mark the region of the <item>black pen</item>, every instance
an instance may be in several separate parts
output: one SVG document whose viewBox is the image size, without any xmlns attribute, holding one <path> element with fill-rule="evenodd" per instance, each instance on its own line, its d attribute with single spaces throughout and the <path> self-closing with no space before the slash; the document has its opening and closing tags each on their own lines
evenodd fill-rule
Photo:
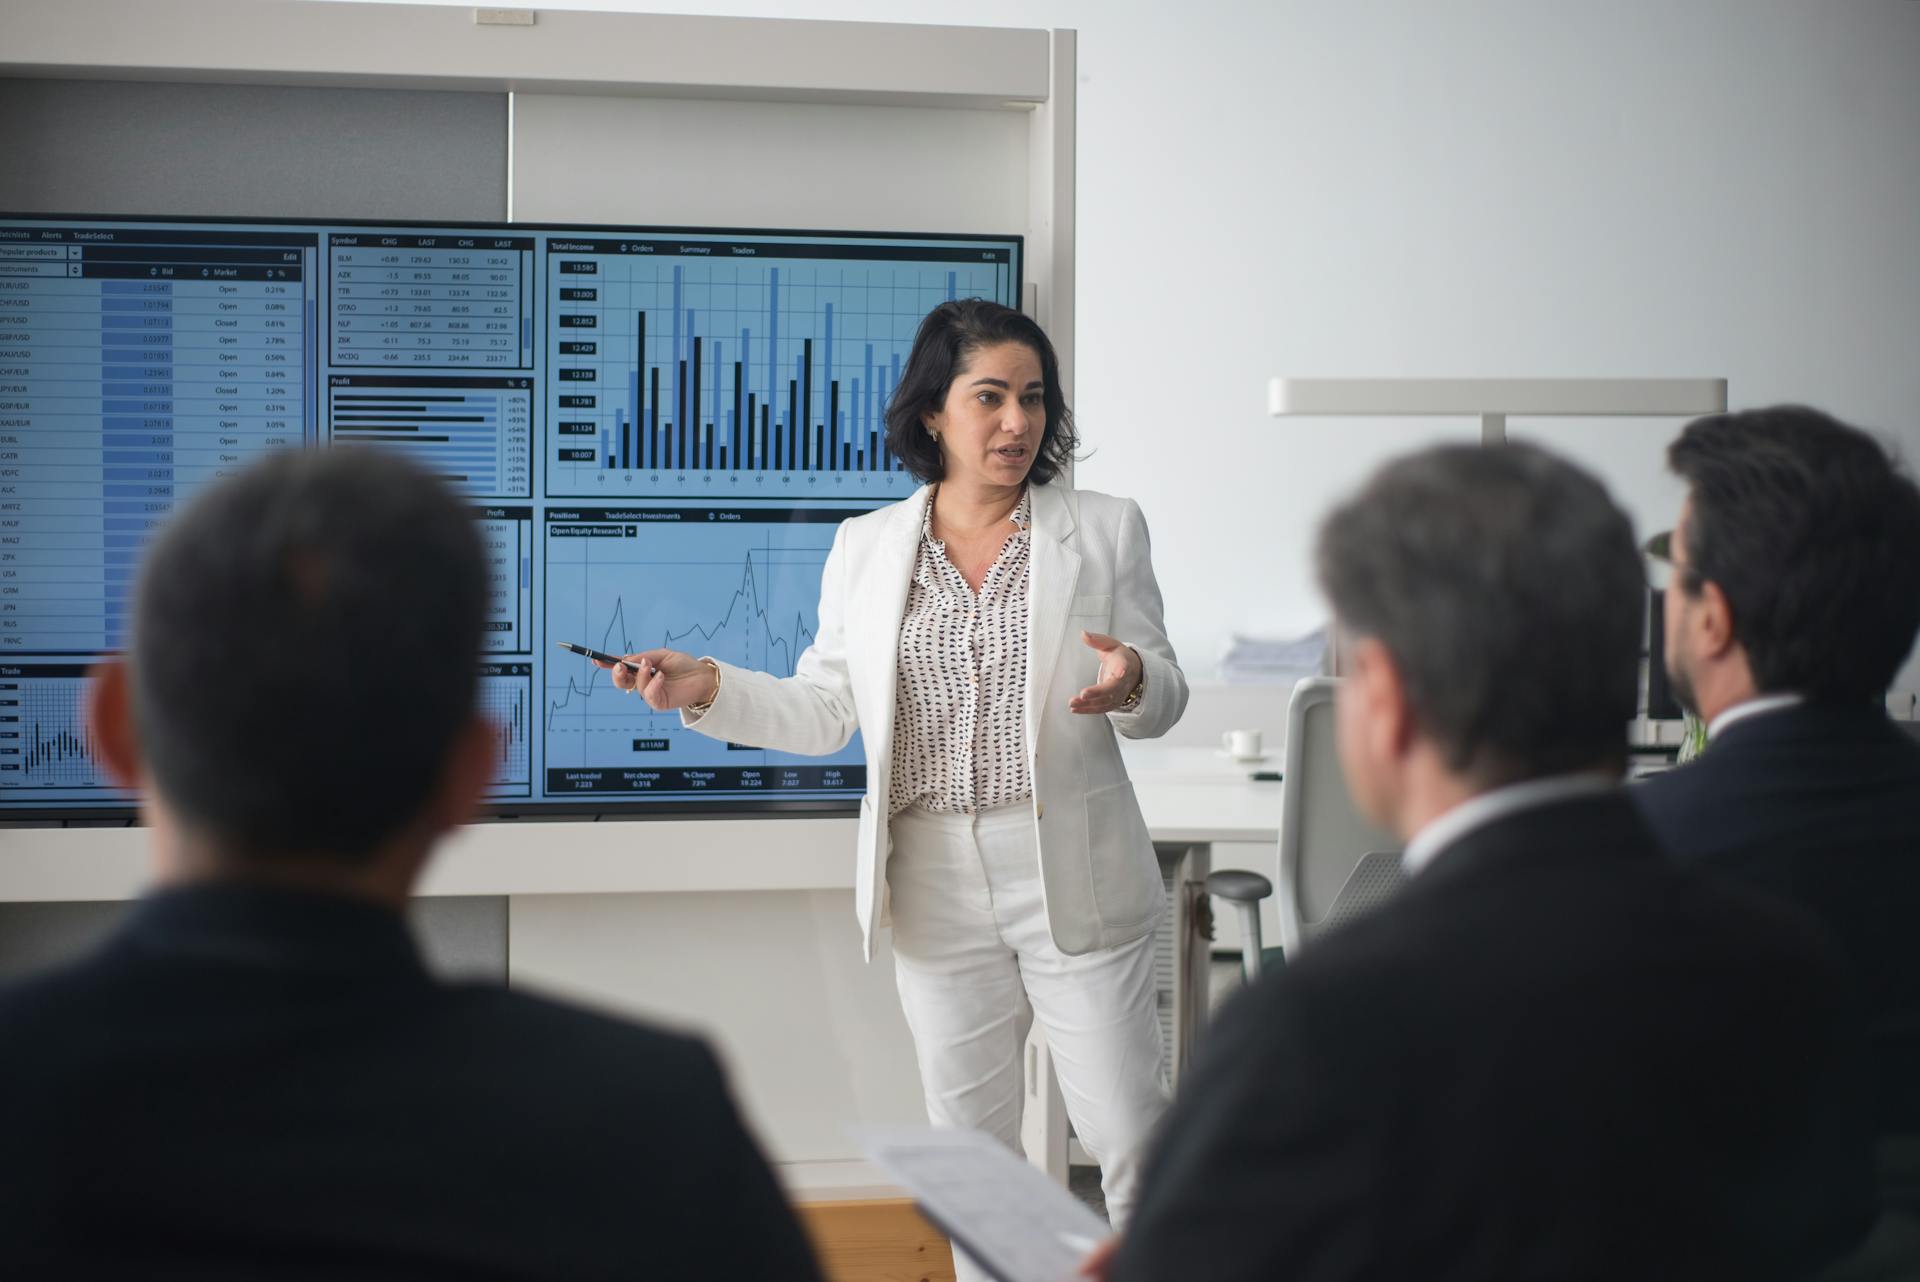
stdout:
<svg viewBox="0 0 1920 1282">
<path fill-rule="evenodd" d="M 560 648 L 609 665 L 622 666 L 636 673 L 642 672 L 639 666 L 619 656 L 609 654 L 570 642 L 559 641 L 555 642 Z"/>
</svg>

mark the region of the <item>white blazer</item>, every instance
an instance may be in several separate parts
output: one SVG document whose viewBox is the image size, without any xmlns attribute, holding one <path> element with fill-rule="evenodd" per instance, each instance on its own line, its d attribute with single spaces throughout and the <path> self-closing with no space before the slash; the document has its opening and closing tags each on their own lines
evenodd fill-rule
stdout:
<svg viewBox="0 0 1920 1282">
<path fill-rule="evenodd" d="M 1124 768 L 1114 732 L 1135 738 L 1159 737 L 1178 721 L 1188 700 L 1187 685 L 1165 633 L 1162 598 L 1152 571 L 1146 522 L 1135 501 L 1048 484 L 1031 486 L 1028 669 L 1025 720 L 1045 906 L 1053 940 L 1068 955 L 1117 946 L 1150 933 L 1164 908 L 1164 888 L 1147 829 Z M 863 731 L 868 787 L 860 807 L 855 906 L 868 960 L 887 914 L 885 865 L 889 852 L 890 783 L 899 632 L 931 487 L 923 487 L 901 502 L 842 522 L 823 571 L 816 636 L 788 679 L 723 663 L 719 693 L 705 716 L 684 723 L 713 737 L 810 756 L 836 751 Z M 1146 685 L 1136 710 L 1102 716 L 1071 713 L 1069 698 L 1097 679 L 1099 656 L 1079 639 L 1081 629 L 1112 635 L 1140 653 Z"/>
</svg>

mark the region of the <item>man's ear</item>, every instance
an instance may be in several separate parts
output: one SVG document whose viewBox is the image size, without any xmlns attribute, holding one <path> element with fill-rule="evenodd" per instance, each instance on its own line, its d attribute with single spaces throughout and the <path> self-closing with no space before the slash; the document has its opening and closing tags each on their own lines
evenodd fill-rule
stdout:
<svg viewBox="0 0 1920 1282">
<path fill-rule="evenodd" d="M 1697 607 L 1693 612 L 1693 627 L 1696 652 L 1703 658 L 1719 659 L 1737 644 L 1734 632 L 1731 606 L 1720 586 L 1709 579 L 1701 582 L 1696 598 Z"/>
<path fill-rule="evenodd" d="M 500 749 L 499 728 L 482 716 L 475 715 L 455 736 L 439 789 L 430 807 L 433 832 L 437 835 L 467 822 L 475 816 L 493 779 Z"/>
<path fill-rule="evenodd" d="M 115 659 L 102 662 L 92 670 L 86 698 L 86 720 L 95 753 L 115 784 L 129 788 L 141 786 L 143 769 L 132 708 L 131 674 L 124 660 Z"/>
<path fill-rule="evenodd" d="M 1414 727 L 1402 674 L 1388 649 L 1377 638 L 1363 637 L 1351 642 L 1349 653 L 1350 669 L 1348 679 L 1353 686 L 1364 714 L 1365 733 L 1374 759 L 1382 761 L 1397 761 L 1404 757 L 1412 744 Z"/>
</svg>

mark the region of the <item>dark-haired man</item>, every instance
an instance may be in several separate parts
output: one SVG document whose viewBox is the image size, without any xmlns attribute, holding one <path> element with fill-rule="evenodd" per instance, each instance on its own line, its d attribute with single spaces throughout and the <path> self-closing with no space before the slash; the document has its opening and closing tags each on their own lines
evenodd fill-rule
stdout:
<svg viewBox="0 0 1920 1282">
<path fill-rule="evenodd" d="M 498 741 L 474 708 L 486 594 L 483 554 L 469 513 L 439 481 L 392 456 L 347 451 L 276 457 L 210 491 L 177 517 L 149 552 L 140 580 L 131 656 L 99 674 L 89 715 L 97 751 L 123 781 L 140 786 L 160 885 L 95 955 L 0 994 L 0 1269 L 8 1277 L 230 1278 L 818 1278 L 805 1241 L 730 1100 L 715 1059 L 701 1044 L 487 986 L 437 983 L 423 968 L 400 912 L 435 843 L 469 814 L 488 783 Z"/>
<path fill-rule="evenodd" d="M 1132 1225 L 1111 1264 L 1113 1279 L 1269 1280 L 1767 1279 L 1797 1277 L 1858 1237 L 1871 1209 L 1867 1141 L 1850 1089 L 1861 1055 L 1837 961 L 1812 925 L 1787 908 L 1673 866 L 1617 786 L 1636 697 L 1642 571 L 1626 518 L 1592 477 L 1534 447 L 1438 448 L 1391 463 L 1325 522 L 1317 571 L 1351 656 L 1335 716 L 1346 783 L 1363 813 L 1404 838 L 1409 884 L 1391 903 L 1312 946 L 1221 1014 L 1166 1124 Z"/>
<path fill-rule="evenodd" d="M 1741 879 L 1799 904 L 1825 922 L 1853 965 L 1870 1021 L 1885 1194 L 1908 1215 L 1912 1267 L 1920 1269 L 1920 878 L 1920 745 L 1888 720 L 1883 697 L 1920 630 L 1920 491 L 1872 437 L 1809 407 L 1780 406 L 1698 419 L 1670 446 L 1669 463 L 1689 489 L 1669 545 L 1673 574 L 1665 593 L 1665 660 L 1679 700 L 1709 723 L 1709 750 L 1698 760 L 1637 785 L 1632 794 L 1664 845 L 1682 859 Z"/>
</svg>

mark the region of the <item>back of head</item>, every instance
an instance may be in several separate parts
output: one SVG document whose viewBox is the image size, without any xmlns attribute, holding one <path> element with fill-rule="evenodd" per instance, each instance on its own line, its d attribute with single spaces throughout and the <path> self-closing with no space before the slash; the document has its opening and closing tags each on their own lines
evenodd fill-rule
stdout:
<svg viewBox="0 0 1920 1282">
<path fill-rule="evenodd" d="M 1392 655 L 1418 729 L 1439 749 L 1448 769 L 1483 786 L 1622 762 L 1626 725 L 1636 712 L 1645 579 L 1628 519 L 1592 475 L 1538 447 L 1512 444 L 1497 447 L 1441 446 L 1390 462 L 1322 525 L 1317 552 L 1318 577 L 1345 634 L 1376 639 Z"/>
<path fill-rule="evenodd" d="M 239 860 L 321 856 L 362 862 L 416 818 L 439 782 L 456 736 L 472 722 L 486 592 L 481 544 L 469 512 L 438 479 L 393 455 L 355 450 L 280 453 L 210 490 L 177 515 L 151 547 L 140 575 L 131 660 L 134 711 L 149 776 L 179 819 L 224 855 Z"/>
<path fill-rule="evenodd" d="M 1889 686 L 1920 630 L 1920 492 L 1874 438 L 1815 409 L 1784 405 L 1704 418 L 1691 423 L 1669 449 L 1669 464 L 1690 486 L 1683 591 L 1698 592 L 1703 581 L 1713 581 L 1727 598 L 1735 638 L 1743 645 L 1758 690 L 1797 692 L 1822 700 L 1876 701 Z"/>
</svg>

